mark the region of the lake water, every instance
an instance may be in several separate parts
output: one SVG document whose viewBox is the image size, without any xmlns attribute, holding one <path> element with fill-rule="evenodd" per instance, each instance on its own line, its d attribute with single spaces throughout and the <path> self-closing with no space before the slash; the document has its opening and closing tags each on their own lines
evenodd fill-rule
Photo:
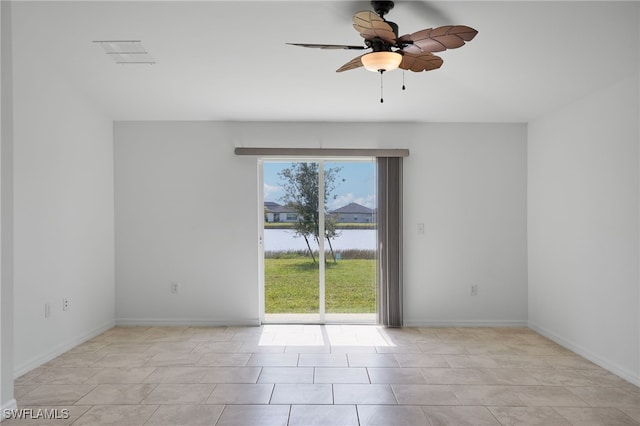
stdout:
<svg viewBox="0 0 640 426">
<path fill-rule="evenodd" d="M 377 230 L 373 229 L 364 229 L 362 230 L 339 230 L 339 236 L 331 240 L 334 250 L 358 249 L 365 250 L 376 250 Z M 264 251 L 271 251 L 308 250 L 304 238 L 300 237 L 296 237 L 293 230 L 285 229 L 264 229 Z M 310 241 L 313 249 L 317 249 L 315 243 Z M 328 246 L 325 241 L 326 250 L 328 250 Z"/>
</svg>

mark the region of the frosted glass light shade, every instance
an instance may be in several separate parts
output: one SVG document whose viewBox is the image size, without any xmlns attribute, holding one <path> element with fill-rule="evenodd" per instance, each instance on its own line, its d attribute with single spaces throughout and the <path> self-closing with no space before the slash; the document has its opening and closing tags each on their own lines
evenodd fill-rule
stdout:
<svg viewBox="0 0 640 426">
<path fill-rule="evenodd" d="M 399 53 L 387 51 L 383 51 L 379 52 L 372 52 L 361 57 L 362 64 L 368 71 L 379 72 L 380 70 L 387 71 L 391 71 L 397 69 L 402 61 L 402 57 Z"/>
</svg>

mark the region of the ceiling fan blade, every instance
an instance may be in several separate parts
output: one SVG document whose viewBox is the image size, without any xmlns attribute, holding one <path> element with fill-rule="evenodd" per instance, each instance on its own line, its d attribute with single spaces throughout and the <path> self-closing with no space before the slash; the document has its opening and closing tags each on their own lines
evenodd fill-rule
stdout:
<svg viewBox="0 0 640 426">
<path fill-rule="evenodd" d="M 359 32 L 361 36 L 367 40 L 370 40 L 378 37 L 388 43 L 393 44 L 395 43 L 396 36 L 391 26 L 374 12 L 372 11 L 359 11 L 353 17 L 353 27 Z"/>
<path fill-rule="evenodd" d="M 437 56 L 427 52 L 416 54 L 409 53 L 405 51 L 403 54 L 403 58 L 399 68 L 416 72 L 429 71 L 440 68 L 443 63 L 443 59 Z"/>
<path fill-rule="evenodd" d="M 342 45 L 324 44 L 318 44 L 296 43 L 287 43 L 285 44 L 308 48 L 331 49 L 354 50 L 363 50 L 367 48 L 364 46 Z"/>
<path fill-rule="evenodd" d="M 425 29 L 400 38 L 400 42 L 409 40 L 414 43 L 403 49 L 407 52 L 416 54 L 420 52 L 438 52 L 450 49 L 458 48 L 466 44 L 465 42 L 471 41 L 477 33 L 475 29 L 465 26 L 458 25 L 456 26 L 444 26 L 433 29 Z"/>
<path fill-rule="evenodd" d="M 363 55 L 353 58 L 353 59 L 342 66 L 338 69 L 337 68 L 336 72 L 341 72 L 350 70 L 364 66 L 363 65 L 361 59 Z"/>
</svg>

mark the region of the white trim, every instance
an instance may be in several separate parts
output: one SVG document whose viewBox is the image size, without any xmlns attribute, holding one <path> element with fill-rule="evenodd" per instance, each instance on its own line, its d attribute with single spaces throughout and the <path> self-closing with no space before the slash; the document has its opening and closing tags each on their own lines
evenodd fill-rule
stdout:
<svg viewBox="0 0 640 426">
<path fill-rule="evenodd" d="M 404 319 L 403 324 L 404 327 L 478 327 L 502 327 L 525 328 L 528 326 L 527 321 L 521 320 L 418 320 Z"/>
<path fill-rule="evenodd" d="M 325 323 L 325 311 L 326 307 L 325 292 L 326 267 L 325 258 L 325 168 L 325 163 L 323 159 L 318 159 L 318 202 L 319 224 L 318 231 L 319 235 L 318 242 L 318 253 L 319 275 L 318 279 L 319 289 L 319 310 L 320 322 Z"/>
<path fill-rule="evenodd" d="M 40 366 L 75 347 L 97 336 L 114 327 L 115 323 L 114 321 L 109 321 L 103 325 L 71 339 L 66 342 L 56 346 L 47 352 L 39 355 L 19 364 L 14 365 L 14 377 L 17 378 L 35 368 Z"/>
<path fill-rule="evenodd" d="M 640 374 L 634 372 L 613 362 L 596 355 L 579 345 L 540 326 L 532 321 L 528 321 L 528 327 L 547 338 L 581 356 L 601 367 L 630 382 L 637 386 L 640 386 Z"/>
<path fill-rule="evenodd" d="M 0 416 L 0 422 L 1 422 L 8 419 L 9 418 L 5 418 L 5 413 L 15 410 L 17 410 L 17 403 L 16 399 L 12 399 L 8 401 L 0 408 L 2 414 Z"/>
<path fill-rule="evenodd" d="M 115 321 L 115 326 L 162 326 L 166 327 L 177 326 L 187 326 L 202 327 L 207 326 L 211 327 L 232 326 L 258 326 L 261 324 L 259 318 L 235 319 L 231 318 L 225 319 L 217 318 L 217 319 L 187 318 L 177 318 L 173 319 L 161 318 L 120 318 Z"/>
</svg>

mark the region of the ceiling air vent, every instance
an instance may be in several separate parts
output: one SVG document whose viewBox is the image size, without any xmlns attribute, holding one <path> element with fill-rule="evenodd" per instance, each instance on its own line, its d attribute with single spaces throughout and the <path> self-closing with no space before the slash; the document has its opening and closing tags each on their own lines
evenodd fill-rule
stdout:
<svg viewBox="0 0 640 426">
<path fill-rule="evenodd" d="M 104 49 L 105 53 L 113 59 L 116 64 L 156 64 L 155 60 L 145 49 L 140 40 L 99 40 L 93 42 L 100 45 Z"/>
</svg>

